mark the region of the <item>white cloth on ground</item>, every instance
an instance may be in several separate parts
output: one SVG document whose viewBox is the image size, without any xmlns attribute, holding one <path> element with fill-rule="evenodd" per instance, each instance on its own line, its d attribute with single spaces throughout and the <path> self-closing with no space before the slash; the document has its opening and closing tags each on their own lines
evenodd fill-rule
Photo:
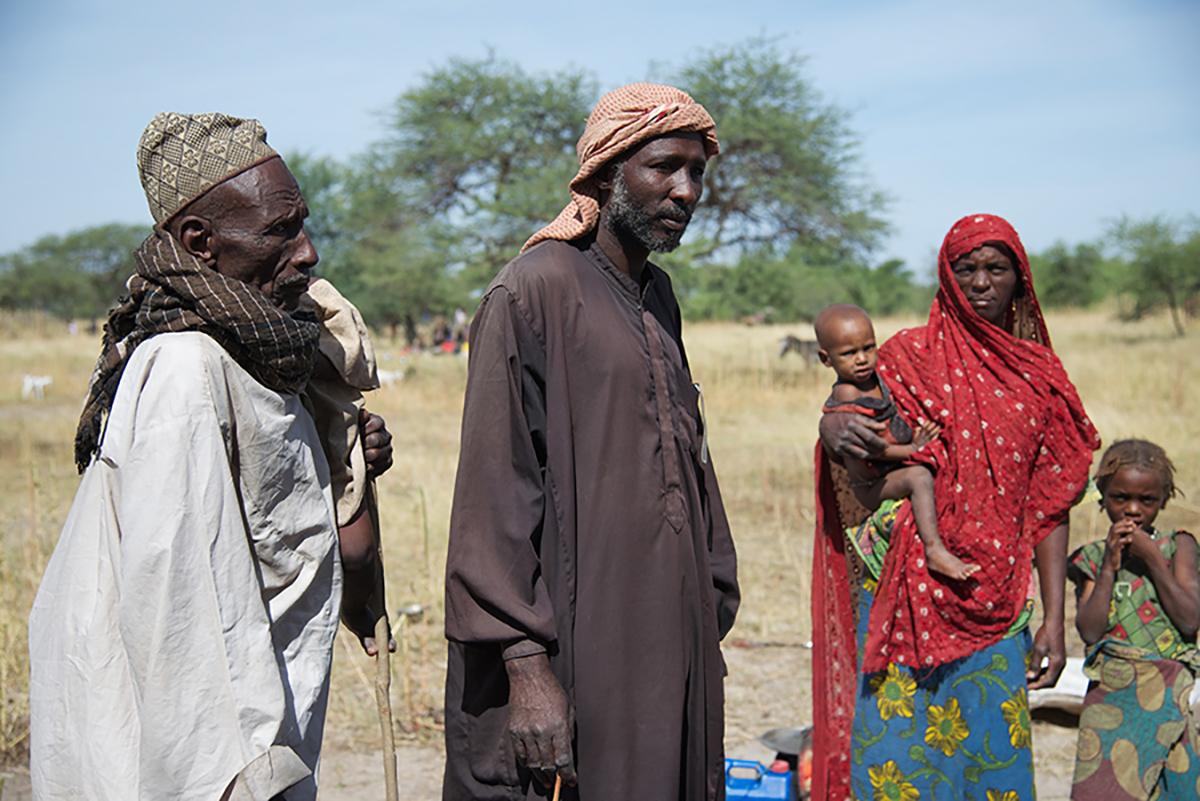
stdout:
<svg viewBox="0 0 1200 801">
<path fill-rule="evenodd" d="M 325 716 L 333 639 L 337 630 L 342 580 L 328 470 L 313 422 L 297 395 L 282 395 L 258 384 L 214 341 L 198 332 L 157 335 L 135 349 L 123 374 L 99 453 L 85 473 L 30 615 L 31 775 L 36 800 L 216 801 L 236 776 L 234 798 L 265 801 L 288 786 L 287 801 L 310 801 L 316 797 L 316 773 Z"/>
</svg>

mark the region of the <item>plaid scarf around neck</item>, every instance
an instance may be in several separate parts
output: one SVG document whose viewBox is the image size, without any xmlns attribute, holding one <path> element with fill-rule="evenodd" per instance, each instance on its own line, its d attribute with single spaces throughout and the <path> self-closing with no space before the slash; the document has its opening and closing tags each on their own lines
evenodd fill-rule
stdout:
<svg viewBox="0 0 1200 801">
<path fill-rule="evenodd" d="M 129 293 L 111 310 L 105 326 L 101 352 L 93 372 L 75 437 L 75 463 L 82 474 L 98 450 L 104 418 L 110 410 L 128 357 L 140 343 L 159 333 L 199 331 L 216 340 L 242 368 L 261 384 L 280 393 L 298 393 L 309 380 L 317 351 L 319 326 L 311 312 L 301 310 L 290 314 L 278 308 L 259 289 L 217 273 L 186 252 L 168 233 L 154 232 L 135 252 L 135 273 L 128 283 Z"/>
</svg>

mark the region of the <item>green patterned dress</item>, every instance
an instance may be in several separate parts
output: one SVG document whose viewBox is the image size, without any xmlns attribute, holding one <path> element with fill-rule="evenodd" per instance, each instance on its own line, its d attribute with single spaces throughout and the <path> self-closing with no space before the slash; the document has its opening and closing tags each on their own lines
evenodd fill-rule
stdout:
<svg viewBox="0 0 1200 801">
<path fill-rule="evenodd" d="M 1106 801 L 1200 799 L 1200 742 L 1189 704 L 1195 674 L 1200 668 L 1200 651 L 1181 636 L 1162 607 L 1148 569 L 1142 560 L 1127 558 L 1116 575 L 1106 637 L 1089 649 L 1085 670 L 1091 681 L 1082 712 L 1072 793 L 1073 800 L 1102 799 Z M 1081 587 L 1084 579 L 1096 580 L 1104 559 L 1105 541 L 1096 541 L 1082 547 L 1071 556 L 1067 574 Z M 1176 552 L 1176 532 L 1151 533 L 1168 561 Z"/>
</svg>

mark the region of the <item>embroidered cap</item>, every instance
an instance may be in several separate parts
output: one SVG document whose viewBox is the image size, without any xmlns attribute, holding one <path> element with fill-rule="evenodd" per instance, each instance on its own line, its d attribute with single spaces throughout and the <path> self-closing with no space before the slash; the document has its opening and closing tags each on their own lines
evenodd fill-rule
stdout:
<svg viewBox="0 0 1200 801">
<path fill-rule="evenodd" d="M 217 112 L 191 115 L 163 111 L 155 116 L 142 134 L 137 153 L 139 176 L 155 223 L 162 223 L 213 186 L 279 154 L 267 144 L 265 128 L 256 120 L 238 118 Z"/>
</svg>

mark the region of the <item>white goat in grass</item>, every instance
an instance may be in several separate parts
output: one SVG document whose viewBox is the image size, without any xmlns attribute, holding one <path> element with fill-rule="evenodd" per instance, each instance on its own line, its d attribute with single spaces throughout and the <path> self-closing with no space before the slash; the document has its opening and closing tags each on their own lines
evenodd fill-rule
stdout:
<svg viewBox="0 0 1200 801">
<path fill-rule="evenodd" d="M 21 396 L 23 400 L 40 400 L 44 398 L 44 392 L 47 387 L 51 385 L 53 380 L 51 376 L 25 374 L 23 380 Z"/>
</svg>

